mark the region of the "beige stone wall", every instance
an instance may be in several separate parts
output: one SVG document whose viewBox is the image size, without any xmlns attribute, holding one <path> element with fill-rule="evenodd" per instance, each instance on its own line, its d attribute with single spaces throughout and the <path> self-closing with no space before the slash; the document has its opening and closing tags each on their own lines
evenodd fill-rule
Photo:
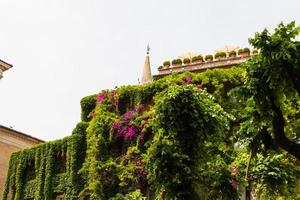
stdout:
<svg viewBox="0 0 300 200">
<path fill-rule="evenodd" d="M 24 134 L 13 130 L 6 127 L 0 126 L 0 198 L 2 198 L 3 187 L 4 187 L 5 182 L 8 169 L 9 162 L 11 154 L 22 149 L 31 147 L 36 144 L 42 142 L 42 141 Z"/>
</svg>

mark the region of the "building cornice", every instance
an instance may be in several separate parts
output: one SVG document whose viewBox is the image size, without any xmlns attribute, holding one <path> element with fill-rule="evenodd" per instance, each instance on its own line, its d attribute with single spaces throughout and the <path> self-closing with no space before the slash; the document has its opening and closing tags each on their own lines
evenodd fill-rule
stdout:
<svg viewBox="0 0 300 200">
<path fill-rule="evenodd" d="M 29 135 L 13 129 L 6 127 L 2 125 L 0 125 L 0 130 L 4 130 L 2 131 L 9 135 L 13 137 L 21 139 L 26 141 L 29 142 L 29 141 L 34 144 L 43 143 L 44 141 L 35 137 Z"/>
<path fill-rule="evenodd" d="M 1 71 L 5 71 L 13 67 L 14 66 L 0 59 L 0 69 Z"/>
</svg>

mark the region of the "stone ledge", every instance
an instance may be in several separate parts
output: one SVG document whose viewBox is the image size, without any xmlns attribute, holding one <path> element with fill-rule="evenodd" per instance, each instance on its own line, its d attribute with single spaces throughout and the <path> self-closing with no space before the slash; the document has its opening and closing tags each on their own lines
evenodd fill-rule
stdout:
<svg viewBox="0 0 300 200">
<path fill-rule="evenodd" d="M 174 67 L 166 69 L 159 70 L 159 74 L 153 76 L 156 77 L 160 77 L 168 75 L 174 73 L 182 73 L 187 71 L 194 72 L 199 72 L 203 71 L 207 69 L 222 68 L 230 67 L 233 66 L 238 65 L 245 62 L 249 59 L 250 56 L 246 56 L 248 57 L 238 57 L 228 58 L 221 60 L 216 60 L 208 62 L 198 63 L 191 64 L 187 65 L 183 65 L 179 67 Z"/>
<path fill-rule="evenodd" d="M 11 128 L 5 127 L 7 126 L 0 125 L 0 132 L 8 134 L 6 135 L 8 136 L 20 139 L 27 141 L 29 141 L 34 144 L 41 143 L 45 142 L 42 140 L 29 135 L 21 132 L 19 131 L 17 131 Z"/>
</svg>

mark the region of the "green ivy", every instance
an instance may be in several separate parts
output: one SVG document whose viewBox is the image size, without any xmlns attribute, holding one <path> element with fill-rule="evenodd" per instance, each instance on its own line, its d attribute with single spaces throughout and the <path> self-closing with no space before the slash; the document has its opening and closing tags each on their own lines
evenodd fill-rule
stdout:
<svg viewBox="0 0 300 200">
<path fill-rule="evenodd" d="M 239 123 L 243 121 L 251 110 L 251 99 L 238 100 L 238 90 L 245 81 L 245 68 L 234 67 L 227 69 L 220 69 L 208 70 L 202 73 L 190 73 L 174 74 L 157 80 L 150 84 L 138 86 L 123 86 L 111 91 L 105 89 L 98 95 L 85 96 L 81 101 L 82 121 L 77 124 L 73 131 L 71 136 L 58 140 L 38 145 L 33 148 L 14 153 L 11 158 L 3 195 L 3 200 L 7 200 L 10 193 L 15 200 L 28 199 L 54 199 L 57 194 L 64 194 L 64 199 L 75 200 L 80 198 L 93 200 L 110 199 L 114 200 L 125 199 L 238 199 L 238 191 L 231 184 L 233 179 L 243 180 L 229 172 L 229 167 L 235 165 L 239 166 L 235 159 L 236 154 L 232 148 L 235 141 L 233 135 Z M 138 132 L 133 138 L 118 137 L 118 133 L 112 127 L 130 113 L 134 113 L 126 123 L 126 127 L 138 127 Z M 289 174 L 297 172 L 291 160 L 286 160 L 286 165 L 282 165 L 281 169 L 288 165 Z M 298 182 L 289 175 L 283 178 L 294 187 Z M 298 112 L 289 112 L 292 105 L 286 104 L 286 112 L 290 114 L 292 120 Z M 256 170 L 257 180 L 261 182 L 264 171 Z M 295 189 L 288 192 L 283 192 L 279 195 L 294 195 Z M 256 185 L 258 193 L 262 194 L 267 193 Z M 272 158 L 281 162 L 285 157 Z M 242 155 L 247 158 L 247 151 Z M 283 187 L 278 182 L 278 189 Z M 271 183 L 267 181 L 264 186 Z M 136 111 L 139 106 L 141 110 Z"/>
<path fill-rule="evenodd" d="M 169 88 L 165 92 L 156 97 L 156 111 L 157 117 L 154 125 L 156 134 L 151 145 L 148 150 L 148 167 L 149 173 L 148 177 L 151 184 L 157 187 L 155 192 L 159 194 L 163 189 L 163 195 L 168 199 L 199 199 L 195 190 L 195 182 L 201 181 L 203 173 L 199 168 L 199 164 L 206 160 L 207 153 L 209 149 L 207 145 L 211 142 L 217 143 L 224 140 L 225 135 L 230 117 L 218 104 L 214 103 L 214 98 L 205 92 L 205 90 L 199 91 L 193 86 L 174 86 Z M 231 191 L 228 199 L 237 199 L 237 194 L 231 186 Z M 228 185 L 230 186 L 230 182 L 227 178 Z M 224 197 L 228 194 L 223 193 Z"/>
<path fill-rule="evenodd" d="M 90 114 L 95 107 L 96 105 L 96 95 L 89 95 L 91 96 L 87 96 L 82 99 L 80 103 L 81 105 L 81 120 L 84 121 L 89 121 L 91 118 Z"/>
</svg>

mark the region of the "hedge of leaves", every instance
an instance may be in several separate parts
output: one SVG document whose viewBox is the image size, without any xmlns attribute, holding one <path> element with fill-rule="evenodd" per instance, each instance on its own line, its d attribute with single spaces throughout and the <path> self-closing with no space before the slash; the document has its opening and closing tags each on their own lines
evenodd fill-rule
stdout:
<svg viewBox="0 0 300 200">
<path fill-rule="evenodd" d="M 245 163 L 236 161 L 235 157 L 239 154 L 233 150 L 235 124 L 245 117 L 243 110 L 243 102 L 237 102 L 235 90 L 244 83 L 245 70 L 238 67 L 227 69 L 208 70 L 199 74 L 188 73 L 171 75 L 144 86 L 123 86 L 114 90 L 103 90 L 98 94 L 85 97 L 81 100 L 82 120 L 75 128 L 72 135 L 63 139 L 39 145 L 33 148 L 14 153 L 11 158 L 3 199 L 54 199 L 56 195 L 64 194 L 64 199 L 106 199 L 117 200 L 128 199 L 238 199 L 239 190 L 243 183 L 242 178 L 234 167 L 238 168 L 241 174 L 245 171 L 242 167 Z M 297 170 L 292 160 L 280 158 L 268 161 L 284 162 L 288 163 L 292 170 Z M 265 187 L 256 191 L 263 195 L 273 188 Z M 284 176 L 282 181 L 290 180 L 292 176 Z M 295 188 L 298 182 L 294 180 L 290 187 Z M 253 168 L 253 172 L 257 172 L 259 168 Z M 242 156 L 247 157 L 247 151 Z M 262 180 L 258 177 L 258 182 Z"/>
<path fill-rule="evenodd" d="M 73 132 L 72 136 L 59 140 L 38 145 L 33 148 L 24 150 L 13 154 L 11 157 L 8 175 L 3 194 L 3 199 L 8 199 L 8 195 L 12 199 L 53 199 L 55 194 L 65 193 L 65 199 L 77 199 L 77 194 L 83 187 L 84 177 L 78 175 L 78 171 L 82 166 L 85 156 L 86 147 L 85 140 L 85 130 L 87 127 L 87 123 L 81 122 L 76 127 Z"/>
<path fill-rule="evenodd" d="M 226 53 L 224 52 L 217 52 L 215 55 L 216 60 L 217 59 L 221 58 L 225 58 L 226 57 Z"/>
</svg>

